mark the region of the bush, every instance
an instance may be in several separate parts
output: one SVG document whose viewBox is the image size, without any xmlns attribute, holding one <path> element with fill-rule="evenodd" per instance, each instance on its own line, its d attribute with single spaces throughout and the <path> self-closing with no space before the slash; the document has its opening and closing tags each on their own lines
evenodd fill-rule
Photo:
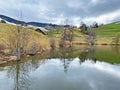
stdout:
<svg viewBox="0 0 120 90">
<path fill-rule="evenodd" d="M 69 44 L 70 44 L 71 47 L 74 36 L 73 32 L 73 28 L 69 27 L 65 27 L 61 36 L 61 41 L 60 39 L 59 45 L 60 47 L 64 47 L 68 45 Z M 68 43 L 68 42 L 69 42 L 69 43 Z"/>
<path fill-rule="evenodd" d="M 54 39 L 52 38 L 50 41 L 50 45 L 51 49 L 55 49 L 56 48 L 56 44 Z"/>
<path fill-rule="evenodd" d="M 1 23 L 6 23 L 6 21 L 5 20 L 1 20 Z"/>
<path fill-rule="evenodd" d="M 2 44 L 0 44 L 0 51 L 4 50 L 5 48 L 6 47 Z"/>
<path fill-rule="evenodd" d="M 88 35 L 85 39 L 87 40 L 85 41 L 89 43 L 89 45 L 94 45 L 96 41 L 96 34 L 92 28 L 90 27 L 88 27 Z"/>
</svg>

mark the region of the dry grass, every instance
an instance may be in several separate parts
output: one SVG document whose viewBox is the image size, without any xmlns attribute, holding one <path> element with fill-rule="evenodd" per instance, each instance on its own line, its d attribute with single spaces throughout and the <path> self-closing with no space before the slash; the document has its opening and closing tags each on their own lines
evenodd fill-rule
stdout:
<svg viewBox="0 0 120 90">
<path fill-rule="evenodd" d="M 74 38 L 72 42 L 74 44 L 81 45 L 85 44 L 86 46 L 87 43 L 84 37 L 74 37 Z"/>
<path fill-rule="evenodd" d="M 112 37 L 98 37 L 96 43 L 96 44 L 103 45 L 108 45 L 112 43 Z"/>
<path fill-rule="evenodd" d="M 95 44 L 98 45 L 108 45 L 112 44 L 113 37 L 97 37 L 96 40 Z M 84 37 L 75 37 L 73 41 L 73 43 L 80 44 L 88 44 L 88 43 Z"/>
<path fill-rule="evenodd" d="M 108 45 L 112 44 L 112 41 L 113 37 L 97 37 L 95 44 L 98 45 Z M 75 44 L 78 45 L 88 45 L 88 43 L 86 39 L 84 38 L 86 37 L 74 37 L 73 41 L 72 42 L 75 46 Z M 59 46 L 60 38 L 54 38 L 56 46 L 57 48 Z"/>
<path fill-rule="evenodd" d="M 49 43 L 49 38 L 46 36 L 31 29 L 27 29 L 29 34 L 29 39 L 27 48 L 30 48 L 35 41 L 36 46 L 41 47 L 39 48 L 49 49 L 50 48 Z M 9 40 L 9 36 L 12 36 L 14 40 L 13 31 L 16 30 L 17 30 L 17 26 L 8 24 L 4 24 L 0 23 L 0 44 L 2 44 L 6 46 L 6 48 L 9 41 L 8 38 Z M 26 28 L 22 29 L 25 30 L 25 29 Z M 12 29 L 12 33 L 11 31 Z"/>
</svg>

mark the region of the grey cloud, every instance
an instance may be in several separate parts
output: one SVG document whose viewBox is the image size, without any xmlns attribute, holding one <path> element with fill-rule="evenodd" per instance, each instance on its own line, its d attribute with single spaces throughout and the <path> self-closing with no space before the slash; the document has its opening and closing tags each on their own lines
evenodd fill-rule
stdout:
<svg viewBox="0 0 120 90">
<path fill-rule="evenodd" d="M 87 8 L 90 10 L 89 14 L 92 15 L 97 15 L 95 16 L 102 14 L 109 13 L 116 10 L 120 9 L 120 4 L 119 6 L 120 0 L 102 0 L 104 1 L 100 0 L 96 5 L 91 5 L 91 7 Z"/>
<path fill-rule="evenodd" d="M 114 12 L 115 11 L 120 10 L 120 4 L 119 6 L 120 0 L 19 0 L 21 1 L 15 0 L 1 0 L 0 2 L 0 6 L 1 14 L 6 14 L 6 15 L 15 17 L 16 15 L 19 11 L 21 9 L 23 13 L 24 19 L 24 20 L 28 21 L 32 21 L 49 22 L 53 22 L 58 19 L 62 18 L 66 18 L 70 19 L 72 18 L 73 20 L 77 18 L 84 20 L 84 18 L 88 17 L 99 17 L 99 16 Z M 8 3 L 10 4 L 5 4 Z M 115 18 L 114 20 L 116 20 Z"/>
</svg>

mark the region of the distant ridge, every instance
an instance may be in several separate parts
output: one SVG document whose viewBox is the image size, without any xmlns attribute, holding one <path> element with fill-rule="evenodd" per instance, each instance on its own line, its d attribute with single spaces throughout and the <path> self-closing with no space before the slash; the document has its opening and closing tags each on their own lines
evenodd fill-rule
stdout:
<svg viewBox="0 0 120 90">
<path fill-rule="evenodd" d="M 4 15 L 0 15 L 0 18 L 5 19 L 3 20 L 7 21 L 11 23 L 18 24 L 26 23 L 24 21 L 20 21 L 12 18 Z"/>
<path fill-rule="evenodd" d="M 7 21 L 8 22 L 16 24 L 24 24 L 22 23 L 29 25 L 31 25 L 39 27 L 52 26 L 53 27 L 58 26 L 60 25 L 46 23 L 34 22 L 30 22 L 20 21 L 10 17 L 4 15 L 0 15 L 0 19 L 1 18 Z"/>
</svg>

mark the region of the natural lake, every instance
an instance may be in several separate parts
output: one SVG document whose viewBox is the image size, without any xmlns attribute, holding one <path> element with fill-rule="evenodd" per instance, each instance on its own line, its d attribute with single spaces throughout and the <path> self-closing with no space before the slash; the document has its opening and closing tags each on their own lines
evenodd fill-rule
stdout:
<svg viewBox="0 0 120 90">
<path fill-rule="evenodd" d="M 0 65 L 0 90 L 120 90 L 120 47 L 116 46 L 97 46 L 93 47 L 83 46 L 67 48 L 66 49 L 54 50 L 48 52 L 44 52 L 43 54 L 32 57 L 26 58 L 21 61 L 15 62 L 11 62 L 4 64 Z"/>
</svg>

